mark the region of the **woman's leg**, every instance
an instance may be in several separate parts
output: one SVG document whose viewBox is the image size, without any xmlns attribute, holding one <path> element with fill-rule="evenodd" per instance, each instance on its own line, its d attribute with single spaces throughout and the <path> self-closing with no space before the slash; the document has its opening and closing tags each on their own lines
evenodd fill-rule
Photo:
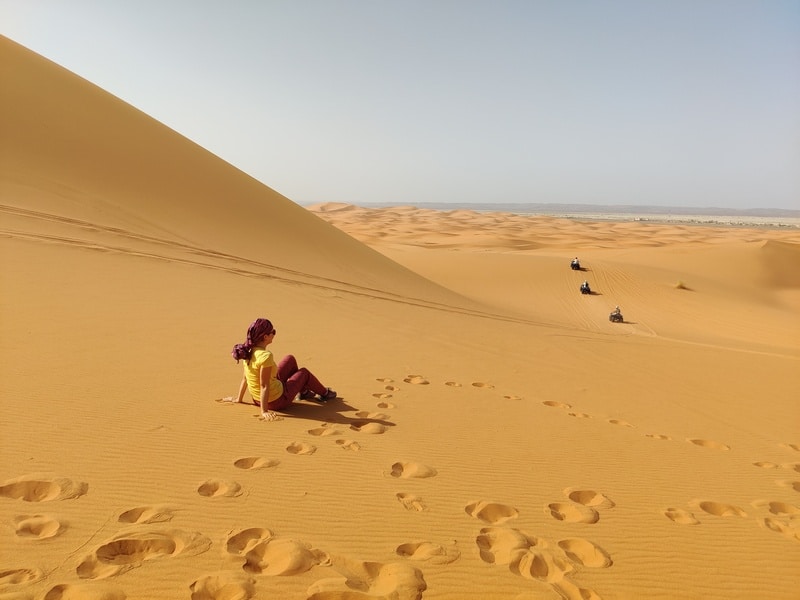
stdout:
<svg viewBox="0 0 800 600">
<path fill-rule="evenodd" d="M 317 394 L 324 395 L 328 389 L 321 384 L 317 378 L 306 368 L 299 368 L 296 372 L 291 375 L 287 380 L 283 382 L 284 386 L 284 396 L 288 396 L 292 398 L 296 395 L 307 390 Z"/>
<path fill-rule="evenodd" d="M 285 383 L 293 373 L 294 374 L 298 369 L 297 361 L 293 355 L 290 354 L 283 357 L 277 366 L 277 371 L 276 378 Z"/>
<path fill-rule="evenodd" d="M 297 394 L 304 392 L 308 390 L 316 394 L 324 395 L 327 390 L 311 372 L 306 368 L 298 368 L 296 360 L 293 355 L 287 355 L 278 363 L 277 377 L 283 384 L 284 391 L 282 396 L 274 401 L 269 403 L 269 409 L 274 410 L 279 410 L 290 405 Z"/>
</svg>

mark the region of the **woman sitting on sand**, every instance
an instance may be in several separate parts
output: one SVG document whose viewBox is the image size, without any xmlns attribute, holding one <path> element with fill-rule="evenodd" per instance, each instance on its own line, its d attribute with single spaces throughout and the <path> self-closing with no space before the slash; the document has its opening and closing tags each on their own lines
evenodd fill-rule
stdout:
<svg viewBox="0 0 800 600">
<path fill-rule="evenodd" d="M 232 355 L 237 362 L 244 360 L 244 373 L 236 399 L 229 397 L 226 401 L 242 403 L 247 390 L 256 404 L 260 405 L 263 417 L 267 420 L 275 420 L 279 418 L 273 411 L 283 409 L 289 406 L 297 394 L 302 399 L 313 399 L 319 402 L 326 402 L 337 397 L 336 391 L 322 385 L 316 377 L 306 368 L 299 368 L 294 355 L 286 355 L 277 366 L 273 354 L 266 347 L 273 342 L 276 331 L 269 319 L 258 318 L 248 327 L 246 342 L 233 346 Z"/>
</svg>

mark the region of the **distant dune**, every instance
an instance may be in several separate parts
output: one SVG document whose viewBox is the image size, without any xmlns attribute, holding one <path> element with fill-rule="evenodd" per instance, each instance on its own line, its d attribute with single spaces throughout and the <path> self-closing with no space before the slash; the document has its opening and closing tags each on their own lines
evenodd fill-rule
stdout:
<svg viewBox="0 0 800 600">
<path fill-rule="evenodd" d="M 0 598 L 20 600 L 228 599 L 385 600 L 532 599 L 796 600 L 800 542 L 800 275 L 800 232 L 790 228 L 706 226 L 539 216 L 501 210 L 433 210 L 418 206 L 369 208 L 333 203 L 301 207 L 106 92 L 5 38 L 0 38 L 0 456 Z M 326 404 L 298 399 L 274 421 L 264 420 L 255 404 L 221 402 L 238 391 L 243 369 L 230 354 L 256 316 L 270 318 L 277 329 L 271 348 L 278 358 L 290 352 L 339 395 Z M 625 316 L 622 324 L 608 321 L 615 304 Z M 579 294 L 581 281 L 590 281 L 594 294 Z M 568 265 L 578 255 L 582 271 Z"/>
<path fill-rule="evenodd" d="M 414 205 L 420 208 L 440 210 L 456 210 L 493 211 L 528 214 L 558 215 L 571 214 L 582 214 L 618 216 L 665 216 L 669 215 L 682 216 L 718 217 L 743 217 L 800 219 L 800 210 L 773 208 L 761 208 L 739 209 L 718 207 L 664 206 L 632 205 L 615 205 L 551 203 L 443 203 L 415 202 Z M 361 203 L 358 205 L 370 208 L 389 208 L 391 203 Z"/>
</svg>

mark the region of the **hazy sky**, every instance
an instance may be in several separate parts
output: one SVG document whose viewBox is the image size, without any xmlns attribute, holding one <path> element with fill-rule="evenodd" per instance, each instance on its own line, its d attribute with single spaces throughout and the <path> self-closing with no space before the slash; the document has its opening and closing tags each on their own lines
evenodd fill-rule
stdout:
<svg viewBox="0 0 800 600">
<path fill-rule="evenodd" d="M 0 0 L 0 32 L 120 97 L 300 204 L 327 202 L 554 202 L 750 208 L 760 206 L 800 209 L 800 0 Z"/>
</svg>

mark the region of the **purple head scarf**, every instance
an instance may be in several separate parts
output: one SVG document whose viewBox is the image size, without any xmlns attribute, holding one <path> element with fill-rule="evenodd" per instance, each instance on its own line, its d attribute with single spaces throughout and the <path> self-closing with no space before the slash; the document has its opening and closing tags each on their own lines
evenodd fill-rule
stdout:
<svg viewBox="0 0 800 600">
<path fill-rule="evenodd" d="M 243 360 L 249 360 L 252 354 L 254 346 L 260 342 L 264 336 L 268 335 L 274 331 L 273 325 L 268 319 L 258 318 L 249 327 L 247 333 L 247 340 L 243 343 L 234 346 L 231 354 L 236 361 Z"/>
</svg>

